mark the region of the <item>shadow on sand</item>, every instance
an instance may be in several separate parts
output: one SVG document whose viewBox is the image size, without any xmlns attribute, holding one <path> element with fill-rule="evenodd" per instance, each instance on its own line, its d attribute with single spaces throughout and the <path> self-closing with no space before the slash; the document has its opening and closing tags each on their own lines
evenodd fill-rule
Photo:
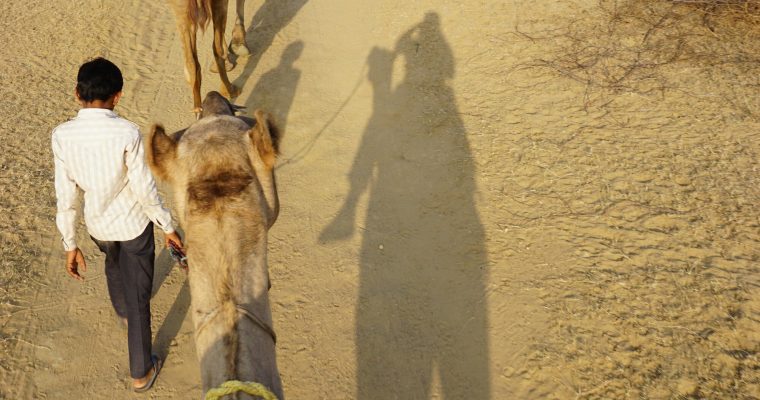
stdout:
<svg viewBox="0 0 760 400">
<path fill-rule="evenodd" d="M 187 315 L 190 305 L 189 283 L 185 280 L 170 310 L 155 335 L 153 346 L 153 352 L 165 360 L 168 355 L 170 343 L 175 339 Z M 152 296 L 155 296 L 171 272 L 173 268 L 180 268 L 172 257 L 167 249 L 163 248 L 156 259 L 153 286 L 153 291 Z M 184 239 L 184 232 L 178 229 L 180 236 Z"/>
<path fill-rule="evenodd" d="M 249 115 L 256 109 L 261 109 L 273 115 L 279 131 L 286 135 L 287 119 L 301 75 L 301 71 L 293 66 L 303 52 L 304 44 L 300 40 L 294 42 L 287 46 L 282 55 L 278 66 L 262 74 L 245 103 Z"/>
<path fill-rule="evenodd" d="M 276 36 L 295 16 L 299 11 L 307 2 L 307 0 L 266 0 L 257 11 L 247 26 L 246 41 L 251 53 L 247 58 L 238 60 L 238 64 L 236 68 L 242 68 L 241 75 L 232 82 L 237 88 L 243 88 L 253 73 L 263 54 L 271 45 Z"/>
<path fill-rule="evenodd" d="M 171 343 L 177 336 L 186 317 L 190 306 L 190 297 L 189 284 L 186 280 L 183 284 L 172 306 L 163 322 L 156 333 L 153 345 L 154 353 L 158 355 L 161 359 L 166 360 L 168 356 Z"/>
<path fill-rule="evenodd" d="M 487 259 L 484 232 L 475 205 L 475 167 L 464 125 L 459 117 L 454 93 L 447 81 L 454 76 L 454 56 L 441 31 L 438 14 L 431 12 L 399 38 L 394 49 L 374 48 L 368 57 L 369 79 L 373 88 L 373 113 L 367 125 L 350 174 L 350 191 L 339 213 L 321 234 L 320 241 L 343 240 L 353 235 L 359 198 L 367 191 L 369 198 L 360 254 L 360 280 L 356 327 L 358 399 L 429 399 L 436 377 L 444 399 L 488 399 L 490 395 L 486 292 L 485 288 Z M 400 83 L 392 88 L 394 64 L 399 56 L 404 59 L 405 73 Z"/>
</svg>

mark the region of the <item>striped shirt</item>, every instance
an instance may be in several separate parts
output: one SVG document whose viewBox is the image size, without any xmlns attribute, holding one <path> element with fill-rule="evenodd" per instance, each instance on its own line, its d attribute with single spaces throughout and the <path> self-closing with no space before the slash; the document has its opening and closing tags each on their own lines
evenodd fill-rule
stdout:
<svg viewBox="0 0 760 400">
<path fill-rule="evenodd" d="M 55 188 L 57 199 L 57 210 L 56 223 L 62 235 L 63 248 L 68 251 L 77 248 L 75 239 L 77 186 L 84 191 L 84 216 L 89 234 L 96 239 L 104 241 L 124 241 L 133 239 L 143 232 L 151 220 L 166 233 L 174 232 L 170 212 L 163 207 L 158 194 L 155 181 L 145 162 L 140 132 L 138 126 L 107 109 L 88 108 L 79 110 L 77 117 L 56 127 L 51 134 L 55 168 Z"/>
</svg>

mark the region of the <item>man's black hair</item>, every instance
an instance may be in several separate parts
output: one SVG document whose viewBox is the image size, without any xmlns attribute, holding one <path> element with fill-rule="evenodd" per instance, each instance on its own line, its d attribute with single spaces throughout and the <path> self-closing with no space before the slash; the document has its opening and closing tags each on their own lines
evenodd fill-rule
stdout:
<svg viewBox="0 0 760 400">
<path fill-rule="evenodd" d="M 102 57 L 98 57 L 83 64 L 78 71 L 76 88 L 79 94 L 80 99 L 89 102 L 96 100 L 106 100 L 123 89 L 123 80 L 122 73 L 116 65 Z"/>
</svg>

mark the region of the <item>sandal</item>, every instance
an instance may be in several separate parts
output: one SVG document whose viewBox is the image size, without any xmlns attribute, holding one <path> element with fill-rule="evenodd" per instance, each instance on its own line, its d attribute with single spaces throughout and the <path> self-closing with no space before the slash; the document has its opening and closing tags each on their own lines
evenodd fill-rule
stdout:
<svg viewBox="0 0 760 400">
<path fill-rule="evenodd" d="M 144 385 L 140 387 L 133 387 L 134 392 L 142 393 L 150 389 L 154 384 L 163 364 L 161 360 L 154 354 L 151 358 L 153 365 L 153 373 L 151 377 L 148 382 Z"/>
</svg>

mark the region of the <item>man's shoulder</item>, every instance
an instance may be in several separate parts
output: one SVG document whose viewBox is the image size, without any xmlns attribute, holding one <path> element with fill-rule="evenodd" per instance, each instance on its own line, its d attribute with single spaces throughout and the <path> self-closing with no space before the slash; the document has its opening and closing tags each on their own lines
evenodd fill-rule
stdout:
<svg viewBox="0 0 760 400">
<path fill-rule="evenodd" d="M 139 126 L 133 122 L 114 113 L 104 118 L 81 118 L 75 117 L 55 127 L 52 132 L 54 138 L 58 137 L 86 135 L 91 135 L 105 134 L 109 136 L 113 135 L 134 138 L 140 136 Z"/>
<path fill-rule="evenodd" d="M 130 120 L 123 117 L 117 114 L 113 114 L 111 118 L 118 123 L 123 124 L 128 127 L 132 129 L 139 130 L 139 129 L 138 125 Z"/>
<path fill-rule="evenodd" d="M 123 129 L 125 134 L 129 135 L 131 137 L 138 136 L 139 138 L 140 134 L 139 126 L 135 123 L 127 119 L 117 115 L 116 114 L 113 118 L 119 129 Z"/>
<path fill-rule="evenodd" d="M 113 129 L 122 129 L 126 132 L 133 133 L 139 133 L 139 129 L 138 125 L 131 121 L 115 113 L 111 112 L 111 113 L 106 115 L 107 118 L 103 121 L 103 125 L 109 127 Z"/>
<path fill-rule="evenodd" d="M 75 118 L 69 118 L 68 120 L 60 124 L 53 128 L 52 132 L 54 136 L 61 133 L 71 129 L 75 124 Z"/>
</svg>

